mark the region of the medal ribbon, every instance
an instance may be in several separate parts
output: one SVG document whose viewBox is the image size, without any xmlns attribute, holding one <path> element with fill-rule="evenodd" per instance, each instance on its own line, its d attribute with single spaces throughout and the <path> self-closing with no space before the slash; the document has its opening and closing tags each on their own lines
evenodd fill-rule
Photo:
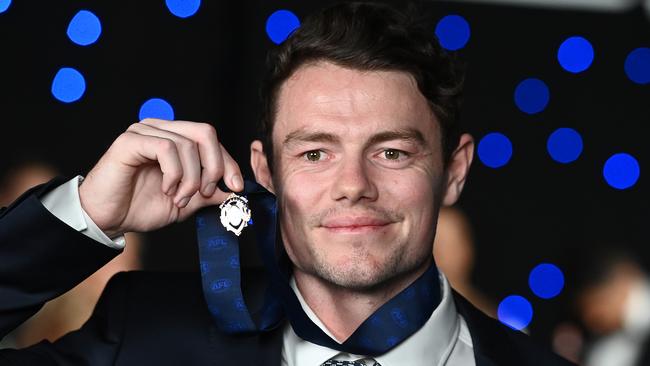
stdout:
<svg viewBox="0 0 650 366">
<path fill-rule="evenodd" d="M 291 265 L 279 235 L 277 216 L 278 209 L 275 196 L 256 183 L 245 180 L 244 194 L 248 198 L 251 208 L 258 248 L 270 281 L 262 308 L 255 312 L 249 310 L 242 292 L 238 236 L 224 228 L 219 219 L 219 212 L 213 207 L 201 209 L 196 215 L 196 222 L 203 290 L 208 308 L 218 328 L 228 334 L 256 334 L 273 330 L 288 319 L 295 333 L 304 340 L 329 348 L 358 355 L 377 356 L 385 353 L 403 341 L 422 327 L 440 302 L 440 291 L 437 267 L 433 264 L 414 282 L 378 309 L 358 327 L 356 331 L 344 342 L 340 344 L 331 338 L 309 319 L 290 285 Z"/>
</svg>

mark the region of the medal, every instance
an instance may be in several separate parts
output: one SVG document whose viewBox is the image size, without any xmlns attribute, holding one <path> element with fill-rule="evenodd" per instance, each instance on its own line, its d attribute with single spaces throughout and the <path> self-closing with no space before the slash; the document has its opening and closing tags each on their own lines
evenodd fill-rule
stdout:
<svg viewBox="0 0 650 366">
<path fill-rule="evenodd" d="M 220 216 L 221 224 L 229 231 L 233 232 L 236 236 L 240 235 L 243 229 L 247 226 L 251 218 L 251 212 L 248 206 L 248 202 L 247 198 L 238 195 L 232 192 L 225 201 L 221 203 L 219 207 L 221 211 Z"/>
</svg>

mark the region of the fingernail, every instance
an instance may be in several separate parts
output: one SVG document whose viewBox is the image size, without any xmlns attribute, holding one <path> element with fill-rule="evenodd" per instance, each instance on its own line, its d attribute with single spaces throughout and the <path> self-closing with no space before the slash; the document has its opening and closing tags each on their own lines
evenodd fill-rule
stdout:
<svg viewBox="0 0 650 366">
<path fill-rule="evenodd" d="M 178 201 L 178 203 L 177 206 L 183 208 L 181 207 L 185 207 L 189 201 L 190 198 L 189 197 L 185 197 Z"/>
<path fill-rule="evenodd" d="M 214 192 L 216 188 L 216 184 L 217 183 L 213 182 L 206 185 L 203 191 L 203 194 L 207 196 L 211 196 Z"/>
<path fill-rule="evenodd" d="M 238 188 L 243 189 L 244 185 L 244 184 L 243 180 L 241 176 L 237 174 L 232 177 L 231 182 L 235 188 Z"/>
</svg>

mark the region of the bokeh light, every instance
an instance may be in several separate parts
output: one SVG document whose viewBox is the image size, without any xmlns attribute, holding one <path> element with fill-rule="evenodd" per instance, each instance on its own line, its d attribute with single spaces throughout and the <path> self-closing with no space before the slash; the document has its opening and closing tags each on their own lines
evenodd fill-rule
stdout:
<svg viewBox="0 0 650 366">
<path fill-rule="evenodd" d="M 504 324 L 516 330 L 521 330 L 527 327 L 532 320 L 533 314 L 532 304 L 522 296 L 516 295 L 510 295 L 503 299 L 498 306 L 497 315 L 498 319 Z"/>
<path fill-rule="evenodd" d="M 143 103 L 139 111 L 139 120 L 142 120 L 146 118 L 152 118 L 168 120 L 174 120 L 174 111 L 172 107 L 166 100 L 159 98 L 152 98 Z"/>
<path fill-rule="evenodd" d="M 447 15 L 438 22 L 435 31 L 435 33 L 442 47 L 448 50 L 453 51 L 461 49 L 468 43 L 471 33 L 469 23 L 462 16 L 456 15 Z"/>
<path fill-rule="evenodd" d="M 547 107 L 550 97 L 550 93 L 546 84 L 541 80 L 534 78 L 528 78 L 519 83 L 515 90 L 514 97 L 515 103 L 520 110 L 528 114 L 535 114 L 541 112 Z"/>
<path fill-rule="evenodd" d="M 587 39 L 578 36 L 574 36 L 563 41 L 558 50 L 557 57 L 560 64 L 565 70 L 574 73 L 579 73 L 588 69 L 592 64 L 594 57 L 594 50 L 592 45 Z"/>
<path fill-rule="evenodd" d="M 170 12 L 174 15 L 181 18 L 185 18 L 189 17 L 193 15 L 198 11 L 201 4 L 201 0 L 165 0 L 166 5 Z"/>
<path fill-rule="evenodd" d="M 606 181 L 611 187 L 622 190 L 629 188 L 636 184 L 640 174 L 640 168 L 636 159 L 632 156 L 626 153 L 617 153 L 609 158 L 604 165 L 603 174 Z"/>
<path fill-rule="evenodd" d="M 564 287 L 564 276 L 560 268 L 553 264 L 549 263 L 542 263 L 532 269 L 529 275 L 529 286 L 534 294 L 539 297 L 545 299 L 550 299 L 559 295 Z"/>
<path fill-rule="evenodd" d="M 81 10 L 73 17 L 68 26 L 67 30 L 67 34 L 71 41 L 82 46 L 86 46 L 95 43 L 100 36 L 102 27 L 99 18 L 92 12 L 85 10 Z"/>
<path fill-rule="evenodd" d="M 61 102 L 68 103 L 74 102 L 80 99 L 84 94 L 86 87 L 85 79 L 80 72 L 73 68 L 64 67 L 57 72 L 53 80 L 51 90 L 54 97 Z"/>
<path fill-rule="evenodd" d="M 0 0 L 0 13 L 7 11 L 12 2 L 11 0 Z"/>
<path fill-rule="evenodd" d="M 512 154 L 512 144 L 506 136 L 498 132 L 494 132 L 486 135 L 481 139 L 478 145 L 478 154 L 479 158 L 483 164 L 491 168 L 499 168 L 507 164 L 511 158 Z"/>
<path fill-rule="evenodd" d="M 574 161 L 581 155 L 583 148 L 583 141 L 581 135 L 573 129 L 569 128 L 559 128 L 550 135 L 547 141 L 547 149 L 552 159 L 557 162 L 566 164 Z"/>
<path fill-rule="evenodd" d="M 277 10 L 268 17 L 266 24 L 266 32 L 271 41 L 276 44 L 280 44 L 296 29 L 300 26 L 300 20 L 294 13 L 288 10 Z"/>
<path fill-rule="evenodd" d="M 638 84 L 646 84 L 650 83 L 650 48 L 642 47 L 634 50 L 629 53 L 626 59 L 624 67 L 626 73 L 629 79 Z"/>
</svg>

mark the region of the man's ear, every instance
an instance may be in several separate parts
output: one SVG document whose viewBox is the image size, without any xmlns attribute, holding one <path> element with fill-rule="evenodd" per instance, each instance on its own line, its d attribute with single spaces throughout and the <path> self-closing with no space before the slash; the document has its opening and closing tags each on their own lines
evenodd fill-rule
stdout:
<svg viewBox="0 0 650 366">
<path fill-rule="evenodd" d="M 442 202 L 444 206 L 452 206 L 459 198 L 464 186 L 474 154 L 474 141 L 472 136 L 468 134 L 464 134 L 459 138 L 459 143 L 452 155 L 446 169 L 446 177 L 447 177 L 443 200 Z"/>
<path fill-rule="evenodd" d="M 260 140 L 256 140 L 251 143 L 250 149 L 251 151 L 251 165 L 257 182 L 263 186 L 272 193 L 276 193 L 273 186 L 272 176 L 269 167 L 268 163 L 267 158 L 263 150 L 263 145 Z"/>
</svg>

